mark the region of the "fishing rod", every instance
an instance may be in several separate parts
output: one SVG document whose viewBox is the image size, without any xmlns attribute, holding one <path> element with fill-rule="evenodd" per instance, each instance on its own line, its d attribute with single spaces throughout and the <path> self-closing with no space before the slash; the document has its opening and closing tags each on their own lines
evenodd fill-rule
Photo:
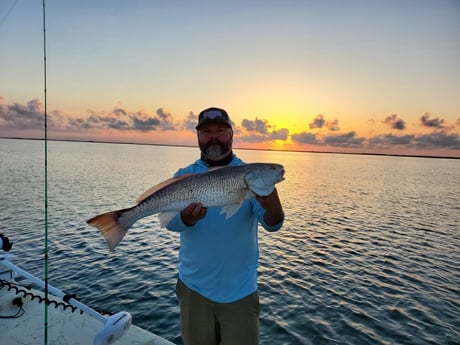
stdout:
<svg viewBox="0 0 460 345">
<path fill-rule="evenodd" d="M 45 254 L 45 282 L 10 262 L 5 255 L 0 255 L 0 264 L 6 267 L 29 280 L 39 287 L 44 289 L 45 300 L 48 300 L 48 293 L 50 293 L 82 311 L 103 323 L 103 327 L 96 335 L 94 339 L 94 345 L 108 345 L 112 343 L 123 336 L 126 330 L 130 327 L 132 320 L 131 314 L 125 311 L 119 312 L 109 317 L 104 316 L 88 306 L 69 296 L 48 283 L 48 139 L 47 120 L 48 116 L 47 111 L 47 60 L 46 37 L 46 0 L 42 0 L 43 39 L 43 64 L 44 92 L 44 132 L 45 154 L 44 158 L 45 162 L 45 191 L 45 246 L 44 250 Z M 0 249 L 7 251 L 11 250 L 12 244 L 8 238 L 0 234 Z M 44 344 L 47 345 L 48 341 L 48 313 L 47 302 L 45 304 Z"/>
<path fill-rule="evenodd" d="M 131 314 L 125 311 L 119 312 L 108 317 L 105 316 L 74 298 L 71 297 L 63 292 L 31 274 L 9 261 L 14 256 L 10 254 L 0 254 L 0 264 L 11 270 L 21 276 L 27 279 L 39 287 L 43 289 L 47 287 L 48 291 L 56 297 L 63 299 L 63 301 L 71 305 L 103 323 L 103 327 L 96 335 L 94 339 L 94 345 L 109 345 L 111 344 L 123 336 L 126 330 L 131 326 L 132 318 Z M 0 248 L 7 252 L 12 248 L 12 242 L 10 242 L 8 238 L 0 234 Z"/>
<path fill-rule="evenodd" d="M 45 285 L 44 290 L 45 298 L 47 301 L 49 292 L 48 289 L 48 236 L 48 139 L 47 120 L 48 116 L 47 111 L 47 61 L 46 38 L 46 0 L 42 0 L 42 5 L 43 38 L 43 72 L 44 114 L 44 195 L 45 199 L 44 212 L 44 264 Z M 48 345 L 48 306 L 45 302 L 44 313 L 44 345 Z"/>
</svg>

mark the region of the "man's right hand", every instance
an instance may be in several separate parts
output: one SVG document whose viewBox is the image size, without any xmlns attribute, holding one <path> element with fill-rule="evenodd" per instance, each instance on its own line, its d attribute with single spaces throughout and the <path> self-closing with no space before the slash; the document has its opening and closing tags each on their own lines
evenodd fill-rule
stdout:
<svg viewBox="0 0 460 345">
<path fill-rule="evenodd" d="M 197 221 L 205 217 L 207 212 L 207 208 L 205 207 L 200 203 L 191 203 L 191 204 L 181 211 L 181 218 L 184 224 L 188 226 L 192 226 L 196 224 Z"/>
</svg>

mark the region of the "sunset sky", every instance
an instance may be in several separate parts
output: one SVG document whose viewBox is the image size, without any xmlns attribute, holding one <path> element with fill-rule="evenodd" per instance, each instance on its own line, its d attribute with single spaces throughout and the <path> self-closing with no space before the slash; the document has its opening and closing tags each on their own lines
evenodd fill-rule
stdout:
<svg viewBox="0 0 460 345">
<path fill-rule="evenodd" d="M 460 0 L 265 0 L 199 1 L 153 0 L 149 1 L 87 0 L 47 0 L 47 84 L 48 134 L 49 138 L 187 145 L 196 145 L 195 126 L 198 112 L 210 106 L 225 107 L 234 123 L 236 148 L 250 148 L 430 155 L 460 157 Z M 44 137 L 44 109 L 42 0 L 1 0 L 0 5 L 0 137 Z"/>
</svg>

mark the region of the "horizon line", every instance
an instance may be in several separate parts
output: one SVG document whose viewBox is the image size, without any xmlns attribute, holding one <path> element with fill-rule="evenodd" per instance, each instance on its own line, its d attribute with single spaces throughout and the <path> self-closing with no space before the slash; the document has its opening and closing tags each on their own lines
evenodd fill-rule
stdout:
<svg viewBox="0 0 460 345">
<path fill-rule="evenodd" d="M 460 157 L 450 156 L 446 156 L 407 154 L 384 153 L 370 152 L 351 152 L 329 151 L 307 150 L 283 149 L 257 148 L 239 147 L 233 147 L 233 149 L 238 150 L 263 151 L 286 152 L 311 153 L 326 154 L 358 155 L 369 156 L 399 157 L 427 158 L 442 159 L 460 159 Z M 0 136 L 0 139 L 29 140 L 71 142 L 91 143 L 112 144 L 119 144 L 151 146 L 180 147 L 191 147 L 189 148 L 197 147 L 196 145 L 174 144 L 143 143 L 119 141 L 89 140 L 65 139 L 38 138 L 18 137 L 8 137 Z"/>
</svg>

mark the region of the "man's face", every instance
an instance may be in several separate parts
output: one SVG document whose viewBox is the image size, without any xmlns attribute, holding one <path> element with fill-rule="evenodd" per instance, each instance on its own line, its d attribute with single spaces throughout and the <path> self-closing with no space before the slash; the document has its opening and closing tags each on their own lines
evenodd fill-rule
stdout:
<svg viewBox="0 0 460 345">
<path fill-rule="evenodd" d="M 217 161 L 223 159 L 231 151 L 232 147 L 233 137 L 233 133 L 232 129 L 228 127 L 223 124 L 217 124 L 211 123 L 205 125 L 199 129 L 197 133 L 198 137 L 198 141 L 201 152 L 209 159 L 213 161 Z"/>
</svg>

